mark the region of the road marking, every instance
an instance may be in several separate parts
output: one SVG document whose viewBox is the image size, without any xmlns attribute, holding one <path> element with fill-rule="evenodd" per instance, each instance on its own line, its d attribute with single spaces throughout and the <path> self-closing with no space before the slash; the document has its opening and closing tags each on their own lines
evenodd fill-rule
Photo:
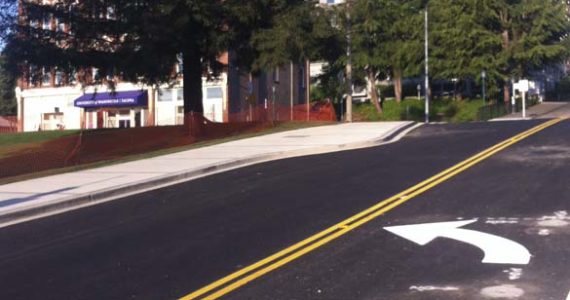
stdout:
<svg viewBox="0 0 570 300">
<path fill-rule="evenodd" d="M 435 286 L 412 286 L 408 289 L 410 290 L 414 290 L 419 292 L 430 291 L 459 291 L 459 288 L 457 287 L 445 286 L 441 287 Z"/>
<path fill-rule="evenodd" d="M 503 272 L 508 274 L 509 278 L 509 280 L 513 281 L 518 280 L 522 277 L 523 273 L 523 269 L 519 268 L 511 268 L 508 270 L 504 270 Z"/>
<path fill-rule="evenodd" d="M 474 220 L 432 223 L 409 225 L 386 227 L 384 229 L 394 234 L 418 244 L 424 246 L 440 236 L 473 245 L 483 250 L 484 254 L 483 263 L 492 264 L 504 264 L 527 265 L 530 261 L 531 256 L 528 250 L 520 244 L 508 239 L 494 235 L 473 230 L 463 229 L 461 227 L 477 222 L 479 220 L 475 219 Z"/>
<path fill-rule="evenodd" d="M 493 146 L 425 180 L 420 183 L 369 208 L 335 225 L 289 247 L 203 287 L 181 298 L 181 300 L 202 299 L 216 299 L 304 255 L 338 238 L 419 195 L 491 156 L 526 138 L 560 122 L 565 119 L 553 119 Z"/>
<path fill-rule="evenodd" d="M 566 298 L 566 300 L 570 300 L 570 292 L 569 292 Z"/>
</svg>

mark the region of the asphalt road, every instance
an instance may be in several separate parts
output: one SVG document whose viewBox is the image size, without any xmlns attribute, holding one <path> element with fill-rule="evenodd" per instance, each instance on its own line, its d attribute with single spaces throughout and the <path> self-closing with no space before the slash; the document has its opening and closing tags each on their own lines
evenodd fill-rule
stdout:
<svg viewBox="0 0 570 300">
<path fill-rule="evenodd" d="M 399 142 L 375 148 L 282 160 L 236 170 L 92 207 L 0 229 L 0 299 L 171 299 L 180 297 L 308 237 L 405 189 L 505 139 L 537 125 L 539 121 L 424 126 Z M 516 144 L 352 232 L 226 295 L 225 299 L 510 299 L 565 299 L 570 289 L 570 273 L 566 249 L 570 249 L 570 208 L 568 203 L 570 166 L 570 121 L 565 121 Z M 482 264 L 482 251 L 475 246 L 441 237 L 422 247 L 383 229 L 387 226 L 478 219 L 464 228 L 488 233 L 514 240 L 529 249 L 532 256 L 529 265 Z"/>
</svg>

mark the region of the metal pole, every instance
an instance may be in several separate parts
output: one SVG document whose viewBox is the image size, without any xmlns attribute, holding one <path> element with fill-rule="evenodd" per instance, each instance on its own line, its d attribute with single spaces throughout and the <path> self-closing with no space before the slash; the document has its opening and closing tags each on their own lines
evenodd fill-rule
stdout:
<svg viewBox="0 0 570 300">
<path fill-rule="evenodd" d="M 308 60 L 306 60 L 306 66 L 304 71 L 306 75 L 306 85 L 305 83 L 306 91 L 306 101 L 307 117 L 307 121 L 310 121 L 310 61 Z"/>
<path fill-rule="evenodd" d="M 271 103 L 272 109 L 272 122 L 273 124 L 276 120 L 275 112 L 275 106 L 276 100 L 275 102 L 276 92 L 276 88 L 274 84 L 272 87 L 272 105 Z"/>
<path fill-rule="evenodd" d="M 344 106 L 345 108 L 344 104 L 343 97 L 341 97 L 340 102 L 340 111 L 341 109 L 340 118 L 341 122 L 343 120 L 345 115 L 344 112 Z"/>
<path fill-rule="evenodd" d="M 348 0 L 346 8 L 347 10 L 347 36 L 346 34 L 347 42 L 347 61 L 346 70 L 348 90 L 347 94 L 346 105 L 346 122 L 353 122 L 352 113 L 352 96 L 353 92 L 352 75 L 352 65 L 351 34 L 351 27 L 350 4 L 350 0 Z"/>
<path fill-rule="evenodd" d="M 522 118 L 525 119 L 526 117 L 526 91 L 522 91 Z"/>
<path fill-rule="evenodd" d="M 515 113 L 516 111 L 516 104 L 515 93 L 516 91 L 514 87 L 514 78 L 511 78 L 510 84 L 511 86 L 511 113 Z"/>
<path fill-rule="evenodd" d="M 486 83 L 484 79 L 483 81 L 483 96 L 484 104 L 486 104 Z"/>
<path fill-rule="evenodd" d="M 294 111 L 293 112 L 294 102 L 294 94 L 293 89 L 294 89 L 293 85 L 294 77 L 293 71 L 294 68 L 293 61 L 290 61 L 290 120 L 293 121 L 293 117 Z"/>
<path fill-rule="evenodd" d="M 429 51 L 428 28 L 428 8 L 426 3 L 425 16 L 425 23 L 424 27 L 425 33 L 424 31 L 425 37 L 425 46 L 424 44 L 425 50 L 425 123 L 429 123 Z"/>
</svg>

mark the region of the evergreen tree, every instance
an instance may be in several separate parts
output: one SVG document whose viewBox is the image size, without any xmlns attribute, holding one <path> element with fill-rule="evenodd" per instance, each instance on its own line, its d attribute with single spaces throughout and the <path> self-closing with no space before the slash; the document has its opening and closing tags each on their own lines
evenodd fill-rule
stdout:
<svg viewBox="0 0 570 300">
<path fill-rule="evenodd" d="M 12 115 L 16 114 L 16 103 L 15 94 L 16 80 L 7 69 L 7 65 L 3 56 L 0 56 L 0 115 Z"/>
<path fill-rule="evenodd" d="M 329 11 L 323 9 L 313 1 L 303 1 L 297 5 L 291 6 L 279 13 L 273 15 L 268 26 L 254 30 L 252 45 L 259 54 L 253 65 L 254 69 L 271 68 L 286 64 L 291 61 L 301 63 L 307 60 L 332 60 L 337 58 L 342 51 L 342 38 L 332 25 L 332 16 Z"/>
<path fill-rule="evenodd" d="M 422 0 L 399 0 L 392 4 L 394 17 L 393 18 L 393 23 L 389 26 L 387 44 L 386 48 L 389 59 L 390 73 L 394 86 L 394 93 L 396 101 L 400 102 L 403 98 L 402 91 L 402 82 L 404 77 L 416 76 L 421 74 L 424 60 L 423 11 L 425 5 Z"/>
<path fill-rule="evenodd" d="M 505 102 L 509 101 L 510 95 L 509 79 L 526 77 L 550 64 L 559 63 L 568 55 L 568 48 L 566 47 L 569 22 L 566 13 L 566 1 L 554 0 L 545 1 L 535 0 L 491 0 L 487 1 L 469 0 L 438 0 L 430 2 L 431 47 L 432 65 L 435 77 L 445 79 L 457 78 L 461 80 L 469 78 L 480 78 L 481 71 L 486 71 L 491 82 L 503 82 L 504 98 Z"/>
<path fill-rule="evenodd" d="M 91 67 L 98 68 L 98 77 L 80 76 L 79 80 L 87 84 L 92 79 L 97 83 L 114 83 L 107 80 L 108 75 L 119 75 L 123 80 L 152 84 L 170 82 L 176 78 L 173 70 L 178 56 L 183 60 L 184 100 L 185 112 L 202 112 L 202 76 L 206 74 L 212 77 L 217 76 L 223 67 L 218 60 L 219 56 L 231 47 L 242 56 L 241 64 L 250 65 L 258 54 L 249 42 L 253 31 L 271 25 L 272 16 L 306 1 L 298 0 L 254 0 L 250 1 L 228 0 L 85 0 L 56 0 L 49 4 L 25 1 L 21 4 L 27 18 L 14 23 L 11 38 L 6 52 L 11 61 L 38 66 L 55 67 L 68 73 L 78 69 L 81 76 L 81 71 Z M 43 30 L 39 24 L 52 17 L 58 20 L 64 30 Z"/>
<path fill-rule="evenodd" d="M 398 102 L 402 99 L 402 77 L 419 74 L 423 49 L 421 39 L 422 19 L 420 14 L 421 2 L 413 0 L 409 1 L 381 0 L 360 0 L 354 2 L 352 25 L 354 61 L 356 67 L 365 71 L 370 91 L 371 100 L 379 112 L 381 111 L 376 84 L 377 80 L 389 77 L 393 79 L 396 98 Z"/>
<path fill-rule="evenodd" d="M 387 49 L 388 32 L 394 18 L 394 8 L 390 0 L 361 0 L 353 3 L 353 6 L 346 6 L 347 12 L 351 16 L 350 33 L 352 37 L 351 46 L 353 53 L 353 59 L 355 68 L 365 71 L 367 83 L 370 89 L 369 94 L 372 102 L 378 112 L 382 111 L 376 86 L 376 82 L 379 77 L 386 75 L 390 64 Z"/>
<path fill-rule="evenodd" d="M 430 2 L 429 6 L 430 18 L 430 54 L 433 78 L 444 79 L 457 79 L 460 83 L 471 78 L 478 78 L 484 69 L 491 81 L 500 77 L 497 55 L 501 52 L 500 38 L 489 29 L 495 21 L 490 10 L 483 1 L 463 0 L 440 0 Z"/>
<path fill-rule="evenodd" d="M 508 102 L 510 97 L 509 78 L 522 78 L 531 75 L 533 71 L 539 70 L 550 64 L 559 63 L 568 56 L 568 50 L 565 46 L 570 25 L 567 13 L 568 8 L 566 1 L 558 0 L 494 0 L 490 6 L 496 21 L 492 30 L 501 37 L 502 44 L 502 50 L 498 56 L 498 61 L 501 66 L 500 71 L 504 85 L 504 101 Z"/>
</svg>

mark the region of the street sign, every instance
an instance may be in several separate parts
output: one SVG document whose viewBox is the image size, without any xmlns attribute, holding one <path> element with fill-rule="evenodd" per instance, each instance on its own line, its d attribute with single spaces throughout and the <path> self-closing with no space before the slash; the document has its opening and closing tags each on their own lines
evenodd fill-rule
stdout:
<svg viewBox="0 0 570 300">
<path fill-rule="evenodd" d="M 514 84 L 514 89 L 517 90 L 522 93 L 528 92 L 529 90 L 530 85 L 529 80 L 523 79 L 525 80 L 521 80 Z"/>
<path fill-rule="evenodd" d="M 463 229 L 461 227 L 477 222 L 477 218 L 473 220 L 419 224 L 389 227 L 385 227 L 384 229 L 420 245 L 423 246 L 440 237 L 451 239 L 473 245 L 483 250 L 484 254 L 483 263 L 492 264 L 504 264 L 527 265 L 530 261 L 531 255 L 525 247 L 518 243 L 508 239 L 494 235 L 473 230 Z"/>
</svg>

